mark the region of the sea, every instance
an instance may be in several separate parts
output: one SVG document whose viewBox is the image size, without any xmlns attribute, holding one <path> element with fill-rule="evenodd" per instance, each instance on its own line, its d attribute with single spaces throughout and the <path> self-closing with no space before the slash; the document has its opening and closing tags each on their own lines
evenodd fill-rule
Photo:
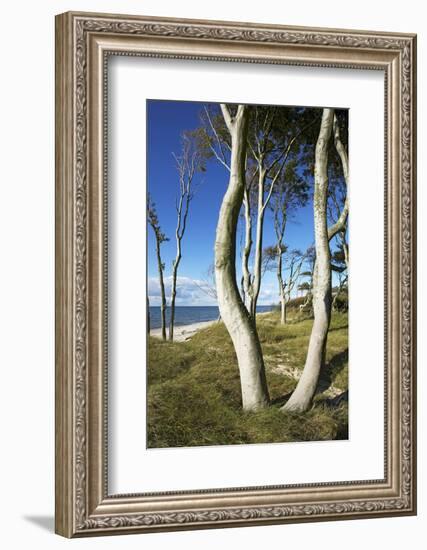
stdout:
<svg viewBox="0 0 427 550">
<path fill-rule="evenodd" d="M 219 319 L 219 310 L 217 306 L 176 306 L 175 311 L 175 325 L 179 326 L 208 321 Z M 161 328 L 160 306 L 150 306 L 150 325 L 152 329 Z M 262 305 L 257 307 L 257 312 L 259 313 L 271 311 L 274 306 L 268 306 Z M 169 306 L 166 310 L 166 324 L 168 327 L 170 316 L 170 310 Z"/>
</svg>

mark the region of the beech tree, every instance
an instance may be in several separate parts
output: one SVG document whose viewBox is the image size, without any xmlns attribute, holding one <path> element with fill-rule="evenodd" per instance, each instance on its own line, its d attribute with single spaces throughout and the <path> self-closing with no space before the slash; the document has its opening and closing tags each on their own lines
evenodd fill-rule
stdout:
<svg viewBox="0 0 427 550">
<path fill-rule="evenodd" d="M 328 330 L 330 322 L 331 306 L 331 273 L 330 254 L 327 223 L 327 199 L 328 183 L 327 170 L 329 141 L 331 136 L 335 110 L 326 108 L 323 111 L 319 135 L 317 140 L 315 154 L 315 182 L 313 204 L 314 202 L 314 219 L 316 262 L 313 283 L 313 301 L 314 321 L 308 348 L 305 366 L 296 388 L 288 401 L 284 406 L 284 410 L 304 411 L 309 407 L 317 386 L 320 370 L 324 357 Z"/>
<path fill-rule="evenodd" d="M 189 133 L 184 133 L 182 137 L 182 150 L 180 156 L 173 154 L 176 164 L 179 180 L 179 195 L 176 203 L 177 221 L 175 234 L 176 244 L 176 256 L 172 265 L 172 276 L 169 333 L 169 340 L 173 340 L 174 334 L 175 312 L 175 305 L 177 289 L 177 279 L 179 266 L 182 258 L 182 241 L 186 230 L 188 217 L 190 206 L 194 196 L 194 180 L 196 173 L 204 170 L 204 164 L 200 153 L 195 145 L 194 141 Z"/>
<path fill-rule="evenodd" d="M 275 271 L 278 282 L 280 309 L 281 313 L 280 318 L 280 324 L 286 324 L 287 320 L 287 307 L 291 299 L 293 291 L 301 275 L 301 269 L 304 263 L 305 257 L 301 251 L 296 249 L 289 251 L 287 246 L 280 243 L 265 248 L 263 253 L 265 257 L 264 264 L 267 264 L 267 269 Z"/>
<path fill-rule="evenodd" d="M 283 289 L 280 296 L 281 304 L 281 324 L 286 324 L 287 320 L 287 306 L 291 299 L 292 292 L 300 276 L 302 266 L 304 262 L 304 255 L 298 250 L 292 250 L 288 257 L 287 268 L 287 278 L 282 278 L 280 270 L 282 265 L 278 265 L 277 276 L 279 284 Z"/>
<path fill-rule="evenodd" d="M 308 109 L 303 109 L 255 106 L 253 114 L 253 121 L 248 142 L 250 152 L 249 163 L 252 168 L 244 193 L 244 210 L 246 226 L 245 243 L 242 262 L 243 284 L 247 307 L 252 316 L 256 321 L 256 308 L 261 287 L 262 273 L 262 260 L 264 225 L 265 214 L 281 180 L 284 191 L 281 195 L 283 211 L 295 197 L 293 193 L 296 176 L 297 156 L 302 143 L 306 138 L 306 132 L 316 119 L 314 110 Z M 254 250 L 254 263 L 253 274 L 249 273 L 249 260 L 252 244 L 251 192 L 255 196 L 254 205 L 256 224 Z M 292 172 L 291 182 L 285 175 Z"/>
<path fill-rule="evenodd" d="M 288 247 L 284 245 L 285 230 L 289 219 L 296 210 L 305 205 L 308 199 L 308 185 L 305 179 L 301 178 L 297 173 L 298 164 L 297 155 L 285 167 L 273 195 L 270 208 L 273 215 L 273 222 L 276 239 L 276 243 L 269 252 L 270 256 L 275 260 L 276 274 L 278 282 L 281 308 L 281 324 L 286 324 L 286 307 L 291 298 L 291 294 L 300 275 L 305 257 L 299 250 L 288 251 Z M 285 274 L 282 272 L 285 267 Z"/>
<path fill-rule="evenodd" d="M 245 225 L 241 264 L 242 275 L 241 289 L 244 302 L 249 312 L 256 322 L 256 308 L 261 286 L 263 271 L 263 240 L 265 215 L 278 183 L 292 161 L 294 171 L 296 166 L 296 155 L 304 157 L 304 144 L 307 139 L 307 132 L 317 118 L 317 110 L 288 107 L 278 107 L 254 105 L 249 107 L 251 114 L 247 138 L 247 148 L 245 168 L 245 183 L 243 201 L 243 214 Z M 202 115 L 204 138 L 199 140 L 200 145 L 206 154 L 216 158 L 220 164 L 230 171 L 231 142 L 223 117 L 218 116 L 214 105 L 209 109 L 205 108 Z M 253 269 L 250 268 L 250 257 L 253 257 Z"/>
<path fill-rule="evenodd" d="M 215 248 L 215 275 L 218 298 L 218 305 L 222 319 L 229 333 L 235 349 L 240 375 L 243 410 L 255 410 L 269 405 L 269 397 L 261 348 L 253 319 L 248 312 L 239 293 L 236 277 L 236 233 L 239 214 L 242 204 L 245 186 L 245 175 L 247 148 L 247 139 L 249 119 L 249 107 L 241 104 L 232 108 L 221 103 L 221 109 L 230 137 L 230 143 L 231 155 L 229 169 L 229 183 L 221 205 L 216 233 Z"/>
<path fill-rule="evenodd" d="M 337 274 L 339 283 L 334 297 L 332 303 L 332 309 L 334 309 L 342 292 L 347 288 L 349 263 L 349 249 L 347 239 L 347 233 L 349 202 L 348 197 L 348 158 L 345 146 L 340 135 L 338 118 L 335 114 L 334 119 L 333 133 L 334 137 L 334 145 L 339 157 L 339 163 L 332 163 L 329 178 L 328 209 L 328 216 L 330 225 L 328 231 L 329 242 L 335 239 L 338 247 L 332 256 L 332 270 Z"/>
<path fill-rule="evenodd" d="M 343 229 L 348 217 L 348 193 L 346 197 L 343 209 L 336 223 L 328 228 L 327 221 L 328 181 L 328 156 L 329 142 L 333 131 L 334 144 L 341 161 L 345 181 L 348 187 L 348 160 L 346 151 L 340 138 L 338 121 L 333 109 L 324 108 L 315 151 L 315 181 L 313 207 L 314 213 L 315 245 L 316 257 L 313 280 L 313 304 L 314 320 L 307 353 L 306 362 L 296 388 L 288 401 L 284 406 L 284 410 L 305 411 L 310 406 L 317 387 L 320 371 L 325 359 L 327 337 L 331 316 L 332 299 L 331 284 L 331 257 L 329 243 L 332 238 Z"/>
<path fill-rule="evenodd" d="M 336 172 L 336 166 L 332 165 L 330 170 L 329 179 L 328 220 L 330 227 L 334 227 L 338 222 L 342 212 L 348 212 L 347 185 L 343 176 L 344 168 L 347 164 L 345 149 L 341 141 L 338 131 L 338 121 L 334 120 L 334 140 L 338 147 L 343 147 L 343 157 L 345 165 L 341 160 L 340 170 L 338 174 Z M 338 284 L 333 290 L 332 310 L 337 310 L 341 295 L 347 290 L 349 261 L 349 249 L 347 239 L 347 219 L 341 223 L 341 229 L 337 231 L 330 241 L 335 243 L 336 248 L 332 255 L 332 270 L 338 279 Z"/>
<path fill-rule="evenodd" d="M 164 270 L 165 266 L 161 257 L 161 244 L 169 240 L 162 231 L 160 225 L 155 205 L 152 201 L 150 195 L 148 195 L 147 206 L 147 218 L 148 222 L 152 228 L 154 233 L 156 244 L 156 252 L 160 289 L 161 305 L 160 303 L 161 317 L 161 329 L 162 339 L 166 341 L 166 300 L 164 280 Z M 149 300 L 147 295 L 147 302 L 148 320 L 147 318 L 148 331 L 150 330 L 149 305 Z"/>
<path fill-rule="evenodd" d="M 300 274 L 301 278 L 307 278 L 308 280 L 299 285 L 299 289 L 304 291 L 305 289 L 306 293 L 304 303 L 300 307 L 300 312 L 307 312 L 312 315 L 312 298 L 313 282 L 315 267 L 315 258 L 316 258 L 314 246 L 309 246 L 304 254 L 305 260 L 304 265 L 307 271 L 304 271 Z"/>
</svg>

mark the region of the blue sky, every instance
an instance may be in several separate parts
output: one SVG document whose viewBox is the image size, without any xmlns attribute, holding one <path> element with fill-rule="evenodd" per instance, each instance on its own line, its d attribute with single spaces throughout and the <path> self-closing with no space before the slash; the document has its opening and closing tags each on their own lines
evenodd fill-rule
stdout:
<svg viewBox="0 0 427 550">
<path fill-rule="evenodd" d="M 148 190 L 155 204 L 162 230 L 171 240 L 162 244 L 162 258 L 165 264 L 165 277 L 167 294 L 170 287 L 170 279 L 172 264 L 176 251 L 175 235 L 176 219 L 175 201 L 178 191 L 178 177 L 173 154 L 180 154 L 180 137 L 183 131 L 197 128 L 200 124 L 199 114 L 204 103 L 191 102 L 148 100 L 147 105 L 147 178 Z M 183 253 L 178 276 L 177 305 L 215 305 L 215 301 L 200 289 L 200 283 L 207 279 L 207 270 L 213 262 L 215 233 L 220 206 L 228 184 L 228 171 L 214 158 L 207 161 L 206 172 L 197 176 L 198 190 L 191 204 L 186 232 L 182 243 Z M 284 242 L 292 249 L 306 250 L 313 242 L 313 214 L 311 198 L 307 206 L 298 210 L 298 218 L 288 222 Z M 159 305 L 159 293 L 157 263 L 155 253 L 155 241 L 152 229 L 148 226 L 148 291 L 151 305 Z M 259 301 L 259 305 L 268 305 L 278 303 L 278 290 L 275 272 L 267 272 L 263 278 Z M 270 213 L 267 213 L 264 228 L 264 247 L 276 243 Z M 238 243 L 244 227 L 243 220 L 239 224 Z M 240 262 L 238 257 L 237 264 L 238 274 L 240 278 Z"/>
</svg>

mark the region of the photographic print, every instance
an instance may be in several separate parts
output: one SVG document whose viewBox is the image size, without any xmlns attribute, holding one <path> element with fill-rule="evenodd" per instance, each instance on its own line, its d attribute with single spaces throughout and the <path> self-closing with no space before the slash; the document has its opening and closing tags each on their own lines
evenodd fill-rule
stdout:
<svg viewBox="0 0 427 550">
<path fill-rule="evenodd" d="M 147 448 L 161 448 L 348 439 L 348 407 L 349 223 L 348 110 L 328 107 L 228 104 L 165 100 L 147 100 Z"/>
<path fill-rule="evenodd" d="M 76 537 L 416 515 L 416 34 L 161 18 L 143 16 L 69 12 L 56 16 L 56 210 L 55 531 L 64 537 Z"/>
</svg>

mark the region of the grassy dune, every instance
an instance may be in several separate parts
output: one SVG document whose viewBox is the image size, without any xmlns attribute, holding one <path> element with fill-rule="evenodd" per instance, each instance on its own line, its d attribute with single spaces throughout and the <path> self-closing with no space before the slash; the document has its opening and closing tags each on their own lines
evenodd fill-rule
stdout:
<svg viewBox="0 0 427 550">
<path fill-rule="evenodd" d="M 189 341 L 178 343 L 169 343 L 153 338 L 149 339 L 148 390 L 148 447 L 170 447 L 343 439 L 348 437 L 348 403 L 340 398 L 348 389 L 348 318 L 346 313 L 334 313 L 328 338 L 326 366 L 322 374 L 314 404 L 310 411 L 300 414 L 284 412 L 279 408 L 287 399 L 295 387 L 304 363 L 312 323 L 311 319 L 300 319 L 295 315 L 286 326 L 280 326 L 278 313 L 274 312 L 257 317 L 257 327 L 263 351 L 272 406 L 259 412 L 248 413 L 242 412 L 238 370 L 233 346 L 223 324 L 219 323 L 199 332 Z"/>
</svg>

